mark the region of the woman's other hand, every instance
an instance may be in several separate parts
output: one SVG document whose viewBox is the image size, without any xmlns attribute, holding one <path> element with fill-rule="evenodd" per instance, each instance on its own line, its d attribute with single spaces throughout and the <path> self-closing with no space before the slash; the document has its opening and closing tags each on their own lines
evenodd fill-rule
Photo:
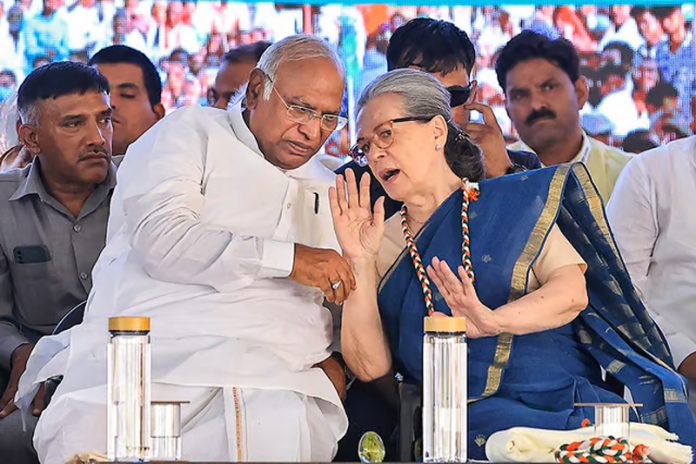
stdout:
<svg viewBox="0 0 696 464">
<path fill-rule="evenodd" d="M 454 317 L 465 317 L 467 321 L 467 337 L 472 338 L 478 338 L 498 335 L 503 332 L 495 312 L 487 307 L 479 300 L 473 285 L 462 266 L 458 267 L 459 278 L 455 275 L 446 262 L 434 257 L 431 264 L 427 268 L 428 275 L 433 281 L 445 300 Z M 435 313 L 440 316 L 443 313 Z"/>
<path fill-rule="evenodd" d="M 366 173 L 361 177 L 359 190 L 356 180 L 355 175 L 351 169 L 346 169 L 345 178 L 341 175 L 336 176 L 336 187 L 330 187 L 329 195 L 333 221 L 337 236 L 345 257 L 351 261 L 375 258 L 379 250 L 384 232 L 384 197 L 379 197 L 372 212 L 370 201 L 370 176 Z"/>
</svg>

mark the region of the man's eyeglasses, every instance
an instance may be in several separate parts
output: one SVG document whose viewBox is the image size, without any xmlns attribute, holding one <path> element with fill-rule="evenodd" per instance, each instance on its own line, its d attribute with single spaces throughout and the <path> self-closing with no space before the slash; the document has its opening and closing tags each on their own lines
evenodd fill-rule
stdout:
<svg viewBox="0 0 696 464">
<path fill-rule="evenodd" d="M 469 99 L 472 93 L 472 84 L 470 83 L 467 87 L 456 85 L 447 87 L 446 89 L 450 94 L 450 107 L 454 108 L 455 107 L 465 104 Z"/>
<path fill-rule="evenodd" d="M 314 110 L 300 105 L 292 104 L 288 104 L 286 101 L 276 89 L 274 81 L 267 74 L 266 76 L 271 83 L 271 84 L 274 91 L 281 101 L 287 108 L 287 117 L 293 121 L 302 124 L 310 123 L 314 118 L 319 118 L 322 130 L 333 131 L 342 129 L 347 123 L 347 118 L 334 114 L 321 114 Z"/>
<path fill-rule="evenodd" d="M 415 121 L 431 121 L 436 116 L 432 116 L 417 116 L 397 118 L 389 120 L 377 126 L 371 135 L 367 140 L 359 140 L 357 144 L 352 147 L 349 152 L 352 157 L 358 166 L 364 167 L 369 163 L 367 158 L 371 148 L 371 144 L 380 149 L 385 149 L 391 146 L 394 141 L 394 136 L 393 125 L 399 123 Z"/>
</svg>

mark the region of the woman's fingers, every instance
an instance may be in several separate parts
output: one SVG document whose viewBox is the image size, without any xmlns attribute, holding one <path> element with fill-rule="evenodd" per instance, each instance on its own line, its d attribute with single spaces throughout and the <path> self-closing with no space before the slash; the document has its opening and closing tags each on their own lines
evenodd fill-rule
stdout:
<svg viewBox="0 0 696 464">
<path fill-rule="evenodd" d="M 384 204 L 385 202 L 385 197 L 381 195 L 377 200 L 374 207 L 373 222 L 375 225 L 383 228 L 384 224 L 385 210 Z"/>
<path fill-rule="evenodd" d="M 329 198 L 330 208 L 332 216 L 335 224 L 337 219 L 341 216 L 342 212 L 338 202 L 338 196 L 337 191 L 335 187 L 329 187 Z"/>
<path fill-rule="evenodd" d="M 463 266 L 458 266 L 458 273 L 461 279 L 462 284 L 464 288 L 465 293 L 468 295 L 476 295 L 475 288 L 471 279 L 467 274 Z"/>
<path fill-rule="evenodd" d="M 458 294 L 464 294 L 464 288 L 461 282 L 452 271 L 449 266 L 445 261 L 439 261 L 439 266 L 438 267 L 443 280 L 450 292 Z"/>
<path fill-rule="evenodd" d="M 351 208 L 358 208 L 360 205 L 360 201 L 356 179 L 355 174 L 352 169 L 346 169 L 345 174 L 345 179 L 347 184 L 347 188 L 348 206 Z"/>
<path fill-rule="evenodd" d="M 359 203 L 362 208 L 371 209 L 370 200 L 370 183 L 371 181 L 369 173 L 365 172 L 361 177 L 360 181 L 359 192 Z"/>
<path fill-rule="evenodd" d="M 428 265 L 426 269 L 427 274 L 436 286 L 436 287 L 446 299 L 449 293 L 437 271 L 432 265 Z"/>
<path fill-rule="evenodd" d="M 343 175 L 340 174 L 336 176 L 336 182 L 337 198 L 338 204 L 342 213 L 346 213 L 348 208 L 348 204 L 346 199 L 345 180 Z"/>
</svg>

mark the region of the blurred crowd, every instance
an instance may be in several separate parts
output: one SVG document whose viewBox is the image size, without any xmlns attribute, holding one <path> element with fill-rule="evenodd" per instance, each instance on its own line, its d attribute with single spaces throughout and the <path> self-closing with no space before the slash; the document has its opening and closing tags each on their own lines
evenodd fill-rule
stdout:
<svg viewBox="0 0 696 464">
<path fill-rule="evenodd" d="M 581 72 L 589 79 L 590 97 L 582 111 L 583 126 L 589 135 L 633 152 L 688 135 L 696 131 L 696 98 L 691 97 L 696 89 L 695 50 L 692 37 L 693 4 L 648 7 L 623 5 L 603 6 L 498 6 L 396 7 L 379 4 L 347 6 L 335 5 L 313 6 L 217 1 L 90 0 L 0 0 L 0 102 L 7 98 L 31 70 L 50 61 L 69 60 L 86 62 L 93 53 L 109 44 L 124 44 L 145 52 L 155 63 L 163 81 L 162 102 L 167 112 L 184 105 L 209 103 L 208 95 L 225 52 L 240 45 L 265 40 L 273 42 L 302 31 L 318 35 L 337 47 L 348 69 L 352 98 L 372 79 L 386 71 L 385 47 L 394 29 L 413 17 L 426 16 L 453 22 L 469 34 L 477 48 L 478 100 L 491 106 L 508 140 L 517 138 L 504 106 L 504 99 L 493 69 L 497 52 L 511 38 L 525 28 L 569 39 L 581 55 Z"/>
</svg>

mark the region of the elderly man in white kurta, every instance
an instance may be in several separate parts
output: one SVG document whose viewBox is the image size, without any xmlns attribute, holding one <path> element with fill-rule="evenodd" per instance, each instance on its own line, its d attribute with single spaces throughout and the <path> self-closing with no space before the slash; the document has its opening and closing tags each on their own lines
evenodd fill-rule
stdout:
<svg viewBox="0 0 696 464">
<path fill-rule="evenodd" d="M 339 115 L 343 91 L 343 69 L 336 55 L 319 39 L 296 35 L 271 46 L 250 76 L 244 105 L 226 111 L 196 107 L 182 108 L 157 124 L 130 147 L 118 174 L 118 185 L 112 201 L 106 247 L 95 267 L 93 288 L 83 323 L 58 337 L 49 337 L 32 361 L 21 387 L 27 399 L 40 380 L 61 372 L 66 376 L 37 424 L 34 443 L 42 463 L 61 463 L 79 451 L 106 451 L 106 370 L 107 318 L 112 316 L 143 315 L 152 317 L 152 400 L 190 400 L 183 410 L 183 452 L 185 460 L 330 461 L 348 424 L 337 391 L 322 369 L 312 368 L 327 359 L 332 338 L 330 313 L 322 305 L 323 297 L 341 303 L 354 285 L 354 277 L 338 252 L 326 194 L 333 174 L 312 158 L 334 128 L 345 122 Z"/>
</svg>

